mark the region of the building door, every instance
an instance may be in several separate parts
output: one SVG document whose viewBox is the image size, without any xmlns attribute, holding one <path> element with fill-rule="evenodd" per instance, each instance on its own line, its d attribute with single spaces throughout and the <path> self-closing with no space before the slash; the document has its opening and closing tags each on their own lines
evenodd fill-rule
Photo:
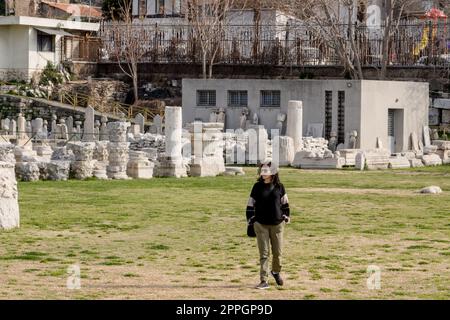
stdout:
<svg viewBox="0 0 450 320">
<path fill-rule="evenodd" d="M 398 153 L 404 151 L 404 109 L 388 109 L 388 136 L 389 150 L 393 153 Z"/>
<path fill-rule="evenodd" d="M 388 112 L 388 139 L 389 149 L 391 153 L 395 153 L 396 148 L 395 131 L 395 110 L 391 109 L 389 109 Z"/>
</svg>

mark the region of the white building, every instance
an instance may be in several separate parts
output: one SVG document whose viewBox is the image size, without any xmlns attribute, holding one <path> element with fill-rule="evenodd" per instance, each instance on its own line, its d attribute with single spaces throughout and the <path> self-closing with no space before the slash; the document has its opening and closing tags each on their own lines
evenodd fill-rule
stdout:
<svg viewBox="0 0 450 320">
<path fill-rule="evenodd" d="M 63 38 L 69 38 L 75 35 L 80 35 L 93 32 L 97 32 L 99 28 L 99 24 L 73 21 L 21 16 L 8 16 L 4 17 L 0 17 L 0 80 L 30 80 L 46 67 L 48 62 L 58 65 L 63 60 L 67 46 L 63 46 Z"/>
<path fill-rule="evenodd" d="M 223 79 L 213 80 L 183 79 L 183 92 L 182 102 L 183 112 L 183 120 L 186 124 L 197 120 L 209 123 L 211 113 L 223 107 L 226 113 L 226 129 L 238 129 L 240 125 L 240 117 L 244 110 L 248 110 L 250 122 L 257 115 L 260 124 L 268 130 L 277 129 L 277 116 L 282 113 L 287 114 L 288 101 L 293 100 L 303 100 L 303 136 L 308 135 L 308 125 L 318 125 L 323 127 L 322 137 L 329 138 L 331 132 L 337 132 L 339 143 L 347 144 L 351 131 L 358 131 L 358 148 L 369 149 L 376 147 L 378 137 L 384 146 L 394 152 L 399 152 L 409 149 L 410 135 L 415 132 L 420 138 L 424 125 L 428 125 L 429 83 L 388 81 L 350 80 L 270 80 L 248 79 Z"/>
</svg>

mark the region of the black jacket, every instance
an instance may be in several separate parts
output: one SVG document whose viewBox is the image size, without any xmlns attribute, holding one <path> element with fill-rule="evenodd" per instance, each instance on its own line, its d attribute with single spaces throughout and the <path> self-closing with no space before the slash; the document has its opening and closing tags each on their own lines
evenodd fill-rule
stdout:
<svg viewBox="0 0 450 320">
<path fill-rule="evenodd" d="M 246 213 L 247 221 L 250 223 L 258 222 L 265 225 L 277 225 L 281 223 L 285 220 L 284 216 L 289 217 L 290 213 L 289 203 L 286 191 L 283 185 L 267 184 L 263 182 L 258 182 L 253 186 L 247 206 Z"/>
</svg>

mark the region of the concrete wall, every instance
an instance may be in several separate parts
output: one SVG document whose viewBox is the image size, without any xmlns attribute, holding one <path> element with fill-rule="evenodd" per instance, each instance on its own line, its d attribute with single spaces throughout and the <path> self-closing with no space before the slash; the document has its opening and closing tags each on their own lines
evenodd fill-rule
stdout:
<svg viewBox="0 0 450 320">
<path fill-rule="evenodd" d="M 424 125 L 428 125 L 429 89 L 428 83 L 404 82 L 370 81 L 362 81 L 361 128 L 361 133 L 360 135 L 362 148 L 375 148 L 376 144 L 376 137 L 380 138 L 385 148 L 389 148 L 388 137 L 388 109 L 403 110 L 403 119 L 399 119 L 395 119 L 395 126 L 399 129 L 403 120 L 403 133 L 396 136 L 397 144 L 396 153 L 410 148 L 410 136 L 412 132 L 416 133 L 420 141 L 423 141 L 422 131 Z"/>
<path fill-rule="evenodd" d="M 29 27 L 25 26 L 4 26 L 0 28 L 0 79 L 7 79 L 12 80 L 26 78 L 28 75 L 28 67 L 29 63 L 28 58 L 28 50 L 29 46 L 28 37 Z"/>
<path fill-rule="evenodd" d="M 269 130 L 276 128 L 278 112 L 287 114 L 288 100 L 303 100 L 303 130 L 306 135 L 308 123 L 325 123 L 325 91 L 333 91 L 333 125 L 332 130 L 337 131 L 337 125 L 338 91 L 345 91 L 346 98 L 345 107 L 345 132 L 347 133 L 353 130 L 360 132 L 361 81 L 333 80 L 246 80 L 241 79 L 211 80 L 183 79 L 183 96 L 182 103 L 184 124 L 197 120 L 209 121 L 209 116 L 212 110 L 221 107 L 226 108 L 226 128 L 231 129 L 239 129 L 239 119 L 243 108 L 227 106 L 228 90 L 248 90 L 248 107 L 251 113 L 250 118 L 257 112 L 261 123 Z M 260 107 L 260 90 L 281 90 L 281 108 Z M 197 107 L 197 92 L 199 90 L 216 90 L 216 107 Z"/>
<path fill-rule="evenodd" d="M 39 52 L 37 39 L 38 33 L 36 29 L 30 27 L 29 34 L 29 79 L 36 75 L 45 68 L 48 62 L 52 62 L 55 66 L 61 62 L 62 50 L 62 36 L 56 35 L 55 38 L 55 52 Z"/>
</svg>

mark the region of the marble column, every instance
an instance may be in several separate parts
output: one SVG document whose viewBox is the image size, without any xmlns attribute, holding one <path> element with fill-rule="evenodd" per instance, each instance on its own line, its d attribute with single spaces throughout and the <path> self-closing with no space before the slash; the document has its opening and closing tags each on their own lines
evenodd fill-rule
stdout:
<svg viewBox="0 0 450 320">
<path fill-rule="evenodd" d="M 178 178 L 187 176 L 186 168 L 183 163 L 182 152 L 182 107 L 165 107 L 165 124 L 166 146 L 164 157 L 163 155 L 158 158 L 159 164 L 157 171 L 157 175 L 163 177 L 176 177 Z"/>
<path fill-rule="evenodd" d="M 107 174 L 108 178 L 113 179 L 128 179 L 127 171 L 127 167 L 129 158 L 129 144 L 127 141 L 127 130 L 131 124 L 127 122 L 121 121 L 119 122 L 112 122 L 108 123 L 107 127 L 109 134 L 109 141 L 108 146 L 109 158 L 108 156 L 109 163 L 107 167 Z"/>
<path fill-rule="evenodd" d="M 94 149 L 95 145 L 94 143 L 78 142 L 72 142 L 67 145 L 72 151 L 75 157 L 75 161 L 72 162 L 71 166 L 71 170 L 73 175 L 75 179 L 83 180 L 89 178 L 93 176 L 94 163 L 93 158 Z"/>
<path fill-rule="evenodd" d="M 13 151 L 14 147 L 12 144 L 0 143 L 0 229 L 7 229 L 5 230 L 16 228 L 20 226 L 20 216 L 18 200 L 18 191 L 15 173 L 15 159 Z"/>
<path fill-rule="evenodd" d="M 26 120 L 22 113 L 19 113 L 17 119 L 18 135 L 18 139 L 21 140 L 27 139 L 26 130 Z"/>
<path fill-rule="evenodd" d="M 294 152 L 299 152 L 302 144 L 303 130 L 303 105 L 302 101 L 295 101 L 291 100 L 293 101 L 289 101 L 288 107 L 287 118 L 287 123 L 286 136 L 291 137 L 294 141 Z"/>
</svg>

